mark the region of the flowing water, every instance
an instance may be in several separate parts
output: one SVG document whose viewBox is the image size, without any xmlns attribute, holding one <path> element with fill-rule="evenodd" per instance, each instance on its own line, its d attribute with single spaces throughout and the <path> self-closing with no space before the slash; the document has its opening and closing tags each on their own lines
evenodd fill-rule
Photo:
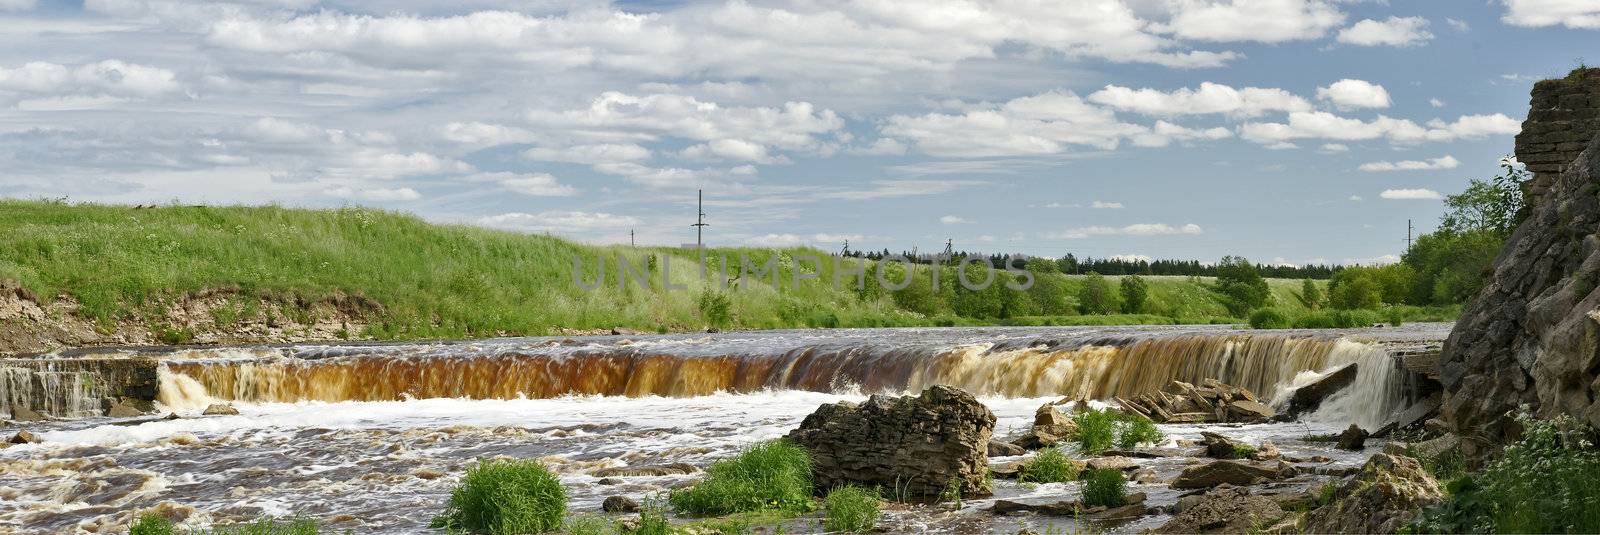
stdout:
<svg viewBox="0 0 1600 535">
<path fill-rule="evenodd" d="M 356 532 L 423 532 L 461 472 L 479 457 L 541 458 L 562 477 L 576 511 L 596 510 L 603 497 L 620 494 L 640 498 L 692 479 L 698 474 L 626 478 L 622 485 L 600 485 L 594 469 L 680 462 L 701 466 L 752 443 L 781 436 L 821 404 L 948 383 L 974 392 L 998 415 L 997 436 L 1024 431 L 1039 404 L 1064 397 L 1102 400 L 1156 390 L 1175 380 L 1198 382 L 1211 377 L 1281 401 L 1289 390 L 1341 365 L 1358 363 L 1357 381 L 1300 423 L 1245 426 L 1227 432 L 1256 440 L 1271 438 L 1289 453 L 1330 455 L 1338 465 L 1362 460 L 1297 438 L 1358 423 L 1370 429 L 1402 408 L 1401 375 L 1375 338 L 1410 341 L 1443 338 L 1443 327 L 1426 325 L 1375 331 L 1291 331 L 1266 333 L 1207 327 L 882 329 L 577 338 L 515 338 L 454 343 L 228 348 L 161 352 L 159 404 L 187 418 L 125 421 L 90 419 L 29 425 L 45 442 L 0 449 L 0 528 L 29 532 L 112 532 L 129 521 L 129 511 L 156 507 L 183 512 L 192 526 L 263 516 L 305 515 Z M 1015 521 L 996 521 L 987 515 L 908 510 L 891 512 L 887 523 L 896 529 L 1015 530 Z M 1001 486 L 997 498 L 1071 499 L 1074 485 Z M 198 411 L 215 401 L 234 403 L 241 415 L 199 417 Z M 1177 494 L 1161 485 L 1141 485 L 1155 503 L 1176 501 Z M 1198 436 L 1198 426 L 1162 426 L 1176 439 Z M 1152 460 L 1149 467 L 1173 474 L 1182 467 L 1177 460 Z M 1148 527 L 1149 520 L 1116 530 Z"/>
</svg>

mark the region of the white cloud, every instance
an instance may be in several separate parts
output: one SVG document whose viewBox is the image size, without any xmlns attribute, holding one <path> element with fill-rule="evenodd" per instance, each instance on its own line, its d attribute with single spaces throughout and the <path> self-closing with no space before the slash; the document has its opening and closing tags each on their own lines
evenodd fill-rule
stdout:
<svg viewBox="0 0 1600 535">
<path fill-rule="evenodd" d="M 1453 18 L 1447 18 L 1446 21 L 1449 26 L 1458 32 L 1466 32 L 1470 30 L 1470 25 L 1465 21 Z"/>
<path fill-rule="evenodd" d="M 983 182 L 967 180 L 922 180 L 887 180 L 873 181 L 870 188 L 862 189 L 850 189 L 824 192 L 815 196 L 822 198 L 846 200 L 869 200 L 943 194 L 960 189 L 984 184 Z"/>
<path fill-rule="evenodd" d="M 1348 199 L 1349 201 L 1356 202 L 1360 202 L 1365 201 L 1363 197 L 1359 195 L 1351 195 Z"/>
<path fill-rule="evenodd" d="M 586 164 L 590 165 L 625 162 L 638 162 L 650 159 L 653 154 L 649 149 L 639 145 L 631 144 L 592 144 L 561 147 L 534 147 L 523 152 L 522 156 L 530 160 Z"/>
<path fill-rule="evenodd" d="M 590 231 L 626 228 L 640 225 L 640 221 L 634 217 L 616 215 L 600 212 L 570 211 L 545 211 L 534 214 L 518 212 L 506 213 L 478 218 L 477 224 L 487 227 L 529 232 L 579 233 Z"/>
<path fill-rule="evenodd" d="M 786 157 L 770 155 L 767 147 L 759 144 L 737 139 L 718 139 L 709 142 L 691 146 L 682 151 L 682 156 L 692 159 L 711 160 L 725 160 L 746 161 L 761 164 L 791 163 Z"/>
<path fill-rule="evenodd" d="M 539 110 L 529 111 L 528 118 L 531 122 L 550 127 L 620 131 L 635 131 L 652 135 L 659 134 L 710 143 L 700 150 L 703 154 L 745 160 L 764 156 L 768 147 L 784 150 L 816 149 L 820 143 L 816 136 L 841 129 L 845 123 L 832 111 L 818 108 L 807 102 L 788 102 L 780 108 L 724 106 L 690 96 L 666 94 L 633 95 L 612 91 L 595 98 L 587 108 L 554 112 Z"/>
<path fill-rule="evenodd" d="M 46 62 L 30 62 L 14 68 L 0 67 L 0 90 L 32 94 L 96 94 L 133 97 L 152 97 L 177 92 L 180 88 L 175 73 L 169 70 L 114 60 L 103 61 L 72 66 Z"/>
<path fill-rule="evenodd" d="M 1385 138 L 1393 143 L 1406 144 L 1428 141 L 1439 142 L 1460 139 L 1474 139 L 1494 135 L 1511 135 L 1520 131 L 1520 123 L 1502 114 L 1461 116 L 1456 121 L 1447 123 L 1437 119 L 1429 122 L 1426 128 L 1408 120 L 1392 118 L 1382 115 L 1371 121 L 1342 117 L 1325 111 L 1290 113 L 1288 123 L 1248 123 L 1240 126 L 1240 136 L 1247 140 L 1269 146 L 1281 142 L 1297 139 L 1325 139 L 1345 141 L 1367 140 Z"/>
<path fill-rule="evenodd" d="M 350 174 L 373 178 L 391 178 L 414 175 L 472 172 L 474 168 L 469 164 L 423 152 L 399 153 L 370 149 L 355 152 L 351 157 L 351 165 L 343 170 Z"/>
<path fill-rule="evenodd" d="M 1433 190 L 1418 188 L 1412 189 L 1392 189 L 1384 190 L 1380 195 L 1381 198 L 1391 200 L 1439 200 L 1443 198 L 1441 194 Z"/>
<path fill-rule="evenodd" d="M 967 224 L 973 222 L 962 217 L 951 215 L 946 215 L 939 218 L 939 221 L 943 224 L 949 225 L 960 224 Z"/>
<path fill-rule="evenodd" d="M 1446 104 L 1445 102 L 1437 98 L 1430 98 L 1428 102 L 1432 107 L 1437 108 L 1443 108 Z"/>
<path fill-rule="evenodd" d="M 1421 170 L 1434 170 L 1453 169 L 1459 166 L 1460 162 L 1452 156 L 1447 155 L 1442 157 L 1425 160 L 1411 160 L 1391 162 L 1387 161 L 1381 161 L 1366 163 L 1359 166 L 1360 171 L 1371 172 L 1404 171 Z"/>
<path fill-rule="evenodd" d="M 1380 85 L 1361 80 L 1351 79 L 1343 79 L 1325 87 L 1319 87 L 1316 94 L 1318 99 L 1328 101 L 1341 110 L 1346 110 L 1366 108 L 1388 108 L 1391 104 L 1390 96 L 1387 91 Z"/>
<path fill-rule="evenodd" d="M 1114 150 L 1125 140 L 1144 147 L 1166 146 L 1169 142 L 1229 137 L 1232 133 L 1220 128 L 1197 130 L 1159 121 L 1155 128 L 1119 121 L 1112 111 L 1089 104 L 1072 92 L 1052 91 L 1038 95 L 1014 99 L 997 106 L 974 106 L 961 114 L 931 113 L 919 116 L 894 115 L 887 119 L 881 130 L 884 135 L 911 141 L 918 150 L 926 154 L 948 157 L 978 157 L 1044 155 L 1065 152 L 1073 145 L 1102 150 Z"/>
<path fill-rule="evenodd" d="M 474 182 L 491 182 L 499 185 L 506 190 L 529 196 L 552 197 L 564 197 L 578 195 L 578 190 L 572 186 L 560 183 L 555 177 L 547 173 L 528 173 L 495 172 L 491 173 L 478 173 L 464 177 L 464 180 Z"/>
<path fill-rule="evenodd" d="M 484 147 L 496 146 L 508 144 L 522 144 L 535 142 L 540 137 L 532 132 L 522 128 L 502 125 L 478 122 L 451 122 L 441 129 L 441 134 L 444 139 L 460 144 Z"/>
<path fill-rule="evenodd" d="M 1198 225 L 1191 223 L 1176 227 L 1168 224 L 1160 223 L 1142 223 L 1119 227 L 1095 226 L 1075 228 L 1067 230 L 1041 233 L 1039 237 L 1047 239 L 1081 239 L 1096 236 L 1114 236 L 1118 235 L 1133 236 L 1184 235 L 1198 235 L 1203 233 L 1203 229 Z"/>
<path fill-rule="evenodd" d="M 1600 3 L 1593 0 L 1502 0 L 1508 9 L 1501 20 L 1512 25 L 1526 27 L 1543 27 L 1559 25 L 1576 29 L 1600 29 Z"/>
<path fill-rule="evenodd" d="M 37 0 L 0 0 L 0 11 L 25 11 L 33 9 L 37 6 Z"/>
<path fill-rule="evenodd" d="M 1319 151 L 1326 153 L 1340 153 L 1347 152 L 1351 149 L 1347 145 L 1336 143 L 1329 143 L 1321 146 Z"/>
<path fill-rule="evenodd" d="M 1400 17 L 1392 16 L 1382 21 L 1366 19 L 1340 31 L 1337 37 L 1339 42 L 1361 46 L 1395 46 L 1402 47 L 1422 44 L 1434 37 L 1427 29 L 1429 22 L 1424 17 Z"/>
<path fill-rule="evenodd" d="M 392 188 L 366 188 L 358 189 L 350 187 L 338 187 L 325 190 L 325 194 L 334 197 L 358 199 L 372 201 L 409 201 L 421 199 L 422 195 L 414 189 L 408 187 Z"/>
<path fill-rule="evenodd" d="M 1091 203 L 1090 207 L 1096 209 L 1121 209 L 1125 206 L 1120 202 L 1105 202 L 1097 200 Z"/>
<path fill-rule="evenodd" d="M 1120 110 L 1155 116 L 1168 116 L 1198 114 L 1224 114 L 1237 116 L 1252 117 L 1271 111 L 1309 111 L 1312 105 L 1304 99 L 1282 89 L 1247 87 L 1240 89 L 1210 82 L 1202 82 L 1197 89 L 1182 88 L 1169 92 L 1148 88 L 1135 89 L 1113 85 L 1108 85 L 1087 97 L 1089 101 Z"/>
<path fill-rule="evenodd" d="M 1270 43 L 1321 38 L 1330 29 L 1343 22 L 1346 16 L 1326 1 L 1319 0 L 1172 0 L 1170 4 L 1174 12 L 1169 23 L 1157 26 L 1157 30 L 1174 34 L 1180 38 L 1207 41 L 1256 41 Z"/>
</svg>

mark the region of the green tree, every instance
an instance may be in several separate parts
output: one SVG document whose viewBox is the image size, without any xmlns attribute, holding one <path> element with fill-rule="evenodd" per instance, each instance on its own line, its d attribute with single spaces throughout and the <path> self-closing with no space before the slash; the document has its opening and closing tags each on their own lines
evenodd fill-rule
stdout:
<svg viewBox="0 0 1600 535">
<path fill-rule="evenodd" d="M 1322 306 L 1323 300 L 1323 296 L 1319 286 L 1311 279 L 1303 279 L 1300 297 L 1303 305 L 1310 310 L 1318 310 Z"/>
<path fill-rule="evenodd" d="M 1487 180 L 1472 179 L 1466 189 L 1461 193 L 1447 196 L 1444 201 L 1447 211 L 1441 218 L 1439 231 L 1453 234 L 1477 231 L 1487 231 L 1507 235 L 1527 216 L 1521 186 L 1529 177 L 1525 169 L 1516 167 L 1509 158 L 1501 160 L 1502 174 Z"/>
<path fill-rule="evenodd" d="M 1234 256 L 1225 256 L 1217 266 L 1216 282 L 1212 288 L 1224 306 L 1236 317 L 1244 317 L 1253 309 L 1266 305 L 1271 295 L 1270 290 L 1265 280 L 1260 274 L 1259 269 L 1245 258 Z"/>
<path fill-rule="evenodd" d="M 1116 311 L 1117 307 L 1112 287 L 1105 277 L 1095 272 L 1089 272 L 1083 279 L 1078 294 L 1078 306 L 1081 314 L 1110 314 Z"/>
<path fill-rule="evenodd" d="M 1129 275 L 1122 277 L 1120 284 L 1120 293 L 1122 300 L 1122 309 L 1123 313 L 1135 314 L 1144 312 L 1145 306 L 1148 296 L 1148 285 L 1144 279 L 1136 275 Z"/>
</svg>

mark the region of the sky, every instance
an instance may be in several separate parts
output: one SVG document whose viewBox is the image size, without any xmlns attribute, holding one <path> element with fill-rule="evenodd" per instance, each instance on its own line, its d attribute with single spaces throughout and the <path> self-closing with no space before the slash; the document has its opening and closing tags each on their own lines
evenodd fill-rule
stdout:
<svg viewBox="0 0 1600 535">
<path fill-rule="evenodd" d="M 696 189 L 705 190 L 706 242 L 713 245 L 813 245 L 826 249 L 940 250 L 948 238 L 960 250 L 1026 254 L 1200 259 L 1237 255 L 1276 264 L 1393 262 L 1404 249 L 1408 219 L 1419 233 L 1430 231 L 1444 208 L 1439 198 L 1496 173 L 1526 115 L 1531 84 L 1600 57 L 1600 0 L 995 0 L 750 0 L 719 2 L 560 0 L 356 1 L 0 0 L 0 197 L 118 203 L 275 204 L 310 207 L 366 206 L 415 213 L 429 220 L 556 235 L 596 243 L 693 244 Z"/>
</svg>

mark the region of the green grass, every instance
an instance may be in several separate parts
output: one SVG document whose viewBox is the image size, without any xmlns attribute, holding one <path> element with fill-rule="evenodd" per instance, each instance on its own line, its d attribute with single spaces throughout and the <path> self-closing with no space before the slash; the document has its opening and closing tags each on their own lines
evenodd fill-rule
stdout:
<svg viewBox="0 0 1600 535">
<path fill-rule="evenodd" d="M 270 319 L 314 320 L 318 303 L 373 303 L 362 312 L 367 328 L 346 335 L 382 339 L 410 339 L 552 334 L 563 328 L 588 329 L 623 327 L 649 332 L 807 327 L 879 327 L 971 324 L 1090 325 L 1165 323 L 1235 323 L 1207 287 L 1209 278 L 1148 276 L 1149 297 L 1140 314 L 1081 316 L 1063 310 L 1047 311 L 1040 296 L 983 309 L 990 311 L 961 318 L 953 312 L 964 298 L 950 291 L 918 297 L 854 288 L 851 276 L 838 288 L 833 283 L 836 267 L 823 251 L 812 249 L 711 248 L 710 274 L 700 276 L 696 251 L 667 247 L 591 246 L 553 237 L 429 223 L 411 215 L 361 208 L 309 210 L 267 206 L 170 206 L 140 209 L 124 206 L 0 200 L 0 280 L 13 280 L 44 301 L 66 294 L 82 304 L 78 313 L 108 331 L 125 322 L 141 323 L 165 343 L 186 343 L 197 335 L 186 326 L 167 325 L 163 313 L 177 298 L 216 291 L 228 300 L 206 320 L 222 327 Z M 759 265 L 775 258 L 782 283 L 776 288 L 764 282 L 723 290 L 718 258 L 727 256 L 734 265 L 742 252 Z M 655 283 L 649 288 L 616 285 L 618 258 L 649 270 Z M 1073 310 L 1083 277 L 1048 273 L 1039 275 L 1056 283 L 1053 294 Z M 1298 312 L 1298 280 L 1268 280 L 1277 307 Z M 573 282 L 571 258 L 581 258 L 584 281 L 594 281 L 597 258 L 607 260 L 607 285 L 588 292 Z M 795 272 L 811 273 L 811 263 L 795 260 L 804 254 L 822 258 L 817 280 L 792 283 Z M 661 289 L 662 271 L 686 290 Z M 925 281 L 927 266 L 921 266 L 918 283 Z M 952 266 L 941 282 L 955 280 Z M 669 259 L 650 264 L 648 256 Z"/>
<path fill-rule="evenodd" d="M 565 521 L 563 532 L 568 535 L 608 535 L 614 532 L 614 525 L 610 520 L 602 516 L 590 514 L 584 514 L 569 518 Z"/>
<path fill-rule="evenodd" d="M 854 533 L 870 531 L 875 528 L 880 515 L 878 494 L 874 491 L 854 486 L 845 486 L 831 490 L 824 499 L 824 527 L 831 532 L 849 532 Z"/>
<path fill-rule="evenodd" d="M 1077 440 L 1080 446 L 1080 453 L 1094 455 L 1111 448 L 1115 442 L 1117 429 L 1118 416 L 1115 411 L 1107 410 L 1086 410 L 1073 416 L 1078 432 Z"/>
<path fill-rule="evenodd" d="M 1069 459 L 1064 453 L 1057 448 L 1048 448 L 1039 451 L 1019 472 L 1018 477 L 1019 482 L 1051 483 L 1058 483 L 1074 481 L 1078 478 L 1082 469 L 1082 465 Z"/>
<path fill-rule="evenodd" d="M 1098 506 L 1113 507 L 1119 507 L 1125 504 L 1126 494 L 1126 482 L 1123 474 L 1120 470 L 1110 469 L 1088 470 L 1084 477 L 1083 504 L 1090 507 Z"/>
<path fill-rule="evenodd" d="M 1240 443 L 1233 445 L 1229 454 L 1228 457 L 1234 459 L 1247 459 L 1258 453 L 1258 448 L 1252 445 Z"/>
<path fill-rule="evenodd" d="M 1413 533 L 1468 532 L 1499 533 L 1600 533 L 1600 509 L 1593 505 L 1600 502 L 1600 453 L 1592 441 L 1592 430 L 1581 421 L 1565 415 L 1543 421 L 1523 413 L 1516 418 L 1525 430 L 1522 439 L 1506 448 L 1502 455 L 1478 474 L 1459 477 L 1445 485 L 1449 494 L 1447 501 L 1427 509 L 1404 531 Z"/>
<path fill-rule="evenodd" d="M 1124 449 L 1132 449 L 1141 444 L 1159 444 L 1165 442 L 1166 437 L 1151 420 L 1141 415 L 1130 413 L 1121 413 L 1121 423 L 1117 439 L 1117 447 Z"/>
<path fill-rule="evenodd" d="M 755 445 L 732 458 L 718 461 L 707 468 L 705 478 L 691 487 L 672 491 L 668 500 L 673 509 L 680 514 L 695 516 L 718 516 L 734 513 L 767 509 L 798 512 L 808 511 L 813 507 L 810 457 L 804 449 L 785 440 L 776 440 Z"/>
<path fill-rule="evenodd" d="M 462 482 L 452 493 L 444 512 L 433 519 L 430 527 L 442 528 L 451 533 L 506 535 L 549 532 L 560 528 L 566 511 L 566 494 L 558 479 L 537 460 L 486 460 L 469 469 Z"/>
<path fill-rule="evenodd" d="M 138 517 L 134 524 L 130 525 L 129 535 L 173 535 L 174 531 L 174 524 L 167 518 L 158 514 L 151 513 L 147 513 Z"/>
</svg>

